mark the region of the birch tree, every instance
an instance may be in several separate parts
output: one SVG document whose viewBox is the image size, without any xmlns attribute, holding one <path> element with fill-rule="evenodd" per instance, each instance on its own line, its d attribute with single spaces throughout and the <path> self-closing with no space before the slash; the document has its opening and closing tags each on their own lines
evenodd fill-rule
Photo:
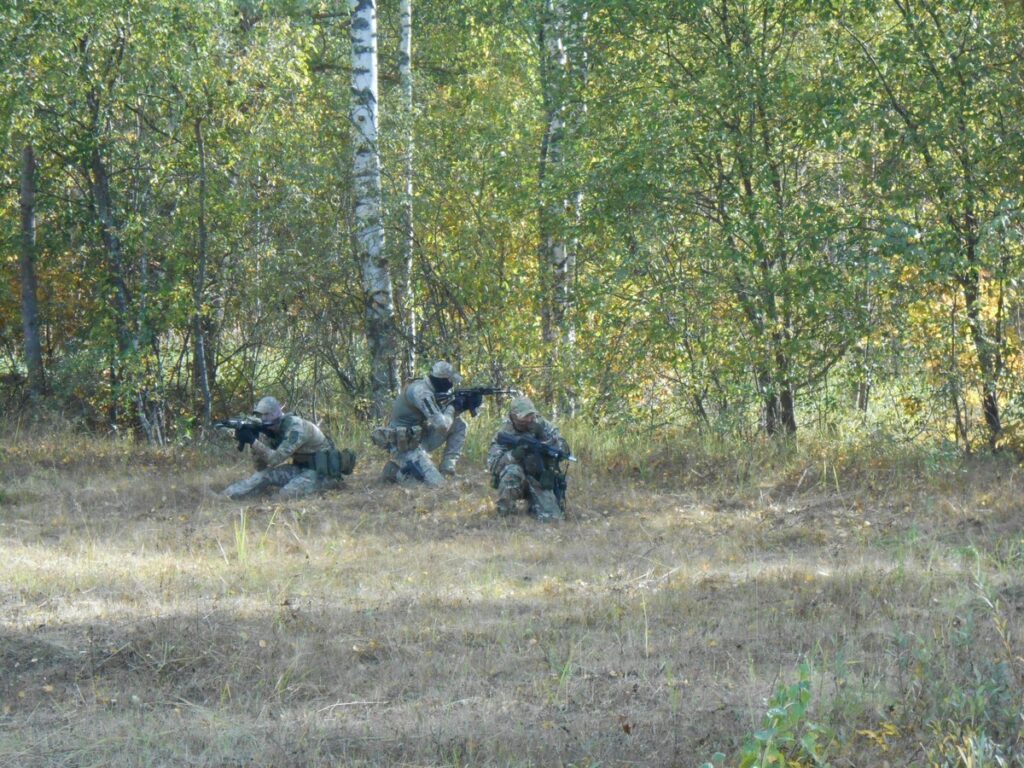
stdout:
<svg viewBox="0 0 1024 768">
<path fill-rule="evenodd" d="M 413 195 L 414 173 L 414 116 L 412 50 L 412 9 L 411 0 L 400 0 L 400 34 L 398 64 L 402 97 L 403 153 L 403 186 L 399 219 L 401 243 L 401 276 L 398 301 L 405 339 L 405 353 L 403 357 L 403 377 L 411 377 L 415 371 L 416 359 L 417 328 L 415 298 L 413 283 L 413 258 L 415 237 Z"/>
<path fill-rule="evenodd" d="M 538 214 L 538 255 L 541 291 L 542 340 L 552 356 L 552 371 L 548 378 L 546 397 L 555 407 L 553 392 L 558 371 L 565 355 L 575 344 L 575 333 L 572 323 L 573 286 L 576 268 L 576 256 L 571 237 L 582 202 L 580 188 L 568 189 L 564 165 L 568 142 L 580 125 L 579 94 L 574 92 L 573 76 L 586 70 L 582 57 L 582 24 L 572 24 L 569 0 L 543 0 L 538 31 L 543 117 L 545 126 L 539 156 L 538 174 L 541 199 Z M 571 399 L 564 399 L 562 405 L 571 410 Z"/>
<path fill-rule="evenodd" d="M 396 356 L 393 328 L 394 316 L 392 284 L 384 249 L 381 170 L 378 137 L 379 116 L 378 110 L 377 25 L 376 0 L 351 0 L 352 89 L 351 120 L 354 130 L 353 144 L 354 218 L 354 243 L 356 255 L 362 266 L 365 324 L 370 357 L 371 394 L 374 414 L 383 415 L 396 382 L 395 360 Z"/>
<path fill-rule="evenodd" d="M 201 119 L 196 118 L 194 122 L 194 133 L 198 166 L 198 205 L 197 224 L 198 232 L 196 273 L 193 286 L 194 309 L 193 320 L 194 348 L 194 372 L 203 402 L 202 424 L 204 428 L 209 426 L 212 416 L 212 402 L 209 381 L 203 310 L 205 289 L 207 278 L 208 252 L 207 203 L 207 159 Z"/>
</svg>

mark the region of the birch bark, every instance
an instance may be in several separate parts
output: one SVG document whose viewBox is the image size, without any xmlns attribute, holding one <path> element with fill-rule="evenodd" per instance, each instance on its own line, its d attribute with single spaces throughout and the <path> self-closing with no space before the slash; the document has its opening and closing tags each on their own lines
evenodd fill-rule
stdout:
<svg viewBox="0 0 1024 768">
<path fill-rule="evenodd" d="M 352 84 L 351 121 L 354 128 L 353 155 L 353 174 L 355 193 L 354 220 L 354 248 L 362 267 L 365 326 L 371 361 L 371 392 L 374 414 L 380 418 L 386 411 L 395 382 L 394 306 L 391 278 L 384 251 L 381 172 L 378 139 L 377 21 L 375 0 L 350 0 L 352 60 Z"/>
<path fill-rule="evenodd" d="M 402 98 L 404 137 L 403 171 L 404 179 L 400 219 L 402 276 L 399 284 L 398 303 L 405 339 L 405 353 L 403 357 L 403 379 L 414 376 L 416 361 L 417 323 L 413 280 L 414 220 L 413 194 L 414 174 L 414 117 L 412 51 L 412 9 L 411 0 L 400 0 L 400 40 L 398 61 Z"/>
<path fill-rule="evenodd" d="M 582 37 L 584 13 L 576 24 L 571 19 L 567 0 L 544 0 L 539 28 L 540 72 L 545 128 L 540 154 L 538 171 L 541 199 L 538 215 L 539 241 L 538 257 L 542 292 L 542 339 L 551 356 L 551 369 L 546 386 L 545 398 L 556 412 L 559 406 L 570 413 L 573 409 L 571 393 L 555 398 L 554 393 L 558 373 L 576 342 L 572 322 L 576 256 L 570 233 L 576 224 L 582 202 L 582 191 L 565 184 L 563 166 L 567 143 L 579 129 L 582 115 L 582 93 L 586 69 Z M 581 77 L 576 84 L 573 77 Z"/>
<path fill-rule="evenodd" d="M 203 402 L 202 422 L 204 429 L 210 425 L 212 417 L 212 401 L 209 382 L 203 313 L 208 256 L 208 235 L 206 211 L 207 205 L 207 185 L 206 152 L 201 119 L 196 119 L 194 123 L 194 131 L 199 168 L 198 191 L 199 200 L 197 262 L 195 280 L 193 288 L 194 298 L 193 330 L 194 338 L 194 366 L 196 381 L 199 387 Z"/>
</svg>

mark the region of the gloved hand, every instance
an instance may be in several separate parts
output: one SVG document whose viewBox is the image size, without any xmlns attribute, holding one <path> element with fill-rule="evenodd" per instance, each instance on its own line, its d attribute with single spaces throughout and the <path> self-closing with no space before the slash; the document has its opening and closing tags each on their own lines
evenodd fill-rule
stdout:
<svg viewBox="0 0 1024 768">
<path fill-rule="evenodd" d="M 512 458 L 518 463 L 522 464 L 526 458 L 528 453 L 527 449 L 523 446 L 518 446 L 510 451 Z"/>
<path fill-rule="evenodd" d="M 475 410 L 481 406 L 483 402 L 483 395 L 479 393 L 469 392 L 461 392 L 454 397 L 453 405 L 457 413 L 468 411 L 475 414 Z"/>
<path fill-rule="evenodd" d="M 256 424 L 246 424 L 237 428 L 234 435 L 238 443 L 238 450 L 241 451 L 246 444 L 252 445 L 257 440 L 259 433 L 259 428 Z"/>
</svg>

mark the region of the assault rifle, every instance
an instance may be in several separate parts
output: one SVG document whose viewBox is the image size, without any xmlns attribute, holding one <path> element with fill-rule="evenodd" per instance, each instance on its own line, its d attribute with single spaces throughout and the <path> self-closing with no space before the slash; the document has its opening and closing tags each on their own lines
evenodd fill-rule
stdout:
<svg viewBox="0 0 1024 768">
<path fill-rule="evenodd" d="M 557 464 L 562 461 L 577 461 L 576 457 L 561 449 L 557 444 L 542 441 L 530 435 L 517 435 L 502 431 L 497 434 L 496 440 L 499 445 L 505 448 L 513 449 L 521 447 L 543 457 L 554 459 Z"/>
<path fill-rule="evenodd" d="M 442 408 L 450 404 L 454 405 L 455 410 L 458 414 L 468 410 L 474 418 L 477 414 L 477 410 L 483 403 L 483 396 L 505 395 L 516 396 L 520 394 L 518 390 L 512 389 L 486 386 L 453 389 L 448 392 L 440 393 L 435 396 L 436 401 Z"/>
<path fill-rule="evenodd" d="M 260 433 L 266 434 L 270 434 L 270 430 L 260 422 L 251 419 L 233 418 L 213 422 L 215 428 L 227 430 L 227 429 L 234 430 L 234 437 L 238 444 L 238 451 L 242 451 L 245 445 L 254 443 L 257 439 Z"/>
</svg>

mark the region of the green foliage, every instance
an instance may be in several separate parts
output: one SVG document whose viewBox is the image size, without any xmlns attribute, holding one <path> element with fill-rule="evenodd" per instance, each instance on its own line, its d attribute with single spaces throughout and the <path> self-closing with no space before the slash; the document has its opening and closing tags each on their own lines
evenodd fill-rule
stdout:
<svg viewBox="0 0 1024 768">
<path fill-rule="evenodd" d="M 774 765 L 783 766 L 827 766 L 828 746 L 832 739 L 829 729 L 807 718 L 807 712 L 811 699 L 810 669 L 806 663 L 800 666 L 800 680 L 789 686 L 782 686 L 769 701 L 769 708 L 762 723 L 762 727 L 749 738 L 741 751 L 738 764 L 739 768 L 767 768 Z"/>
<path fill-rule="evenodd" d="M 851 421 L 909 444 L 970 450 L 985 442 L 1020 449 L 1023 354 L 1018 320 L 1024 252 L 1020 167 L 1024 154 L 1018 14 L 999 2 L 738 2 L 562 2 L 565 67 L 551 57 L 548 3 L 425 1 L 414 8 L 414 114 L 398 109 L 396 3 L 379 7 L 383 166 L 387 243 L 397 244 L 407 126 L 413 128 L 415 249 L 409 280 L 418 327 L 414 347 L 420 370 L 434 357 L 451 358 L 475 381 L 515 385 L 596 425 L 637 425 L 671 438 L 680 429 L 749 440 L 762 433 L 840 434 Z M 12 148 L 31 140 L 39 156 L 36 255 L 46 361 L 54 404 L 104 428 L 189 430 L 203 404 L 195 364 L 197 328 L 204 342 L 215 410 L 240 410 L 259 392 L 273 391 L 296 409 L 337 420 L 366 408 L 370 385 L 360 267 L 352 257 L 348 31 L 343 13 L 317 2 L 39 0 L 0 8 L 0 132 Z M 0 354 L 5 392 L 21 393 L 18 160 L 14 151 L 0 158 Z M 551 319 L 554 276 L 537 262 L 545 226 L 563 239 L 574 258 L 558 322 Z M 564 124 L 559 162 L 543 162 L 555 102 Z M 101 167 L 109 183 L 109 212 L 101 215 Z M 407 278 L 395 248 L 389 253 L 396 283 Z M 198 252 L 201 214 L 207 231 L 205 268 Z"/>
<path fill-rule="evenodd" d="M 738 768 L 794 768 L 827 767 L 829 752 L 834 736 L 829 728 L 808 718 L 811 695 L 810 666 L 804 662 L 799 669 L 799 681 L 788 686 L 780 686 L 768 703 L 769 707 L 758 730 L 748 737 L 738 755 L 736 764 Z M 720 752 L 701 768 L 716 768 L 725 764 L 725 756 Z"/>
</svg>

